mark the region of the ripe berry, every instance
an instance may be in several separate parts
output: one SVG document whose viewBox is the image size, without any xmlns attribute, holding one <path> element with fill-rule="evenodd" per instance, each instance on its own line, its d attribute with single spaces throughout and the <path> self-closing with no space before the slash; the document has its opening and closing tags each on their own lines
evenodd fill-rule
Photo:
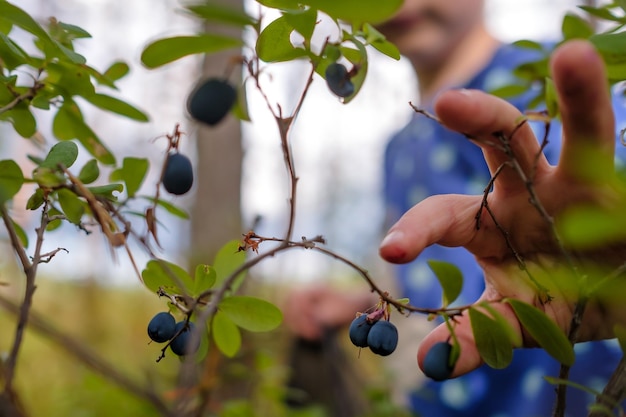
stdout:
<svg viewBox="0 0 626 417">
<path fill-rule="evenodd" d="M 216 125 L 225 117 L 235 104 L 237 96 L 236 90 L 228 81 L 221 79 L 211 78 L 198 85 L 192 92 L 189 97 L 187 103 L 187 109 L 191 116 L 196 120 L 212 126 Z"/>
<path fill-rule="evenodd" d="M 187 327 L 177 336 L 173 339 L 170 345 L 172 352 L 179 356 L 183 356 L 187 354 L 195 353 L 199 347 L 199 340 L 192 346 L 189 345 L 191 340 L 192 333 L 195 327 L 194 322 L 189 322 Z M 185 325 L 185 321 L 181 321 L 175 324 L 175 334 L 182 329 Z"/>
<path fill-rule="evenodd" d="M 367 344 L 372 352 L 379 355 L 384 356 L 390 355 L 396 348 L 398 343 L 398 332 L 396 327 L 391 322 L 384 320 L 380 320 L 373 324 L 367 336 Z"/>
<path fill-rule="evenodd" d="M 427 353 L 423 362 L 423 371 L 425 375 L 436 381 L 442 381 L 450 378 L 455 365 L 450 365 L 450 356 L 452 349 L 452 345 L 446 342 L 440 342 L 433 345 Z"/>
<path fill-rule="evenodd" d="M 364 314 L 355 318 L 352 322 L 349 328 L 349 337 L 351 341 L 355 346 L 360 347 L 367 347 L 368 334 L 373 324 L 366 321 L 368 315 Z"/>
<path fill-rule="evenodd" d="M 331 64 L 326 68 L 325 75 L 326 81 L 329 88 L 335 95 L 345 98 L 353 94 L 355 89 L 345 66 L 342 64 L 336 62 Z"/>
<path fill-rule="evenodd" d="M 149 323 L 147 331 L 150 338 L 154 341 L 158 343 L 162 343 L 168 341 L 174 336 L 175 332 L 175 320 L 173 316 L 168 312 L 160 312 L 153 317 Z"/>
<path fill-rule="evenodd" d="M 191 162 L 185 155 L 175 152 L 168 155 L 162 180 L 164 188 L 171 194 L 179 195 L 184 194 L 189 191 L 193 183 L 193 170 Z"/>
</svg>

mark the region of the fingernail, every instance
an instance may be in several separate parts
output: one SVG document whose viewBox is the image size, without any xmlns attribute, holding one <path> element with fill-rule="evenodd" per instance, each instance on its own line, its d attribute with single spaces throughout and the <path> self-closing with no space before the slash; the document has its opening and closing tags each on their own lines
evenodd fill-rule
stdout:
<svg viewBox="0 0 626 417">
<path fill-rule="evenodd" d="M 382 247 L 393 245 L 401 241 L 402 240 L 404 235 L 402 231 L 396 230 L 391 230 L 385 237 L 382 241 L 380 245 Z"/>
</svg>

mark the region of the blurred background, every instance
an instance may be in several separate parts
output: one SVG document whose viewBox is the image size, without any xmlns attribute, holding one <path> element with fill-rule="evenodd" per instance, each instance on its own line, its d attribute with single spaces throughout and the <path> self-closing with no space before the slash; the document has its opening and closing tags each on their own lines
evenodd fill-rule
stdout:
<svg viewBox="0 0 626 417">
<path fill-rule="evenodd" d="M 120 91 L 113 93 L 146 111 L 152 121 L 142 124 L 84 107 L 86 120 L 118 157 L 132 156 L 149 157 L 154 171 L 140 190 L 147 195 L 152 195 L 167 142 L 161 138 L 179 123 L 185 133 L 181 150 L 193 160 L 198 180 L 189 195 L 163 198 L 190 211 L 190 221 L 166 218 L 159 237 L 164 249 L 158 255 L 181 264 L 210 263 L 218 247 L 253 227 L 260 236 L 282 236 L 288 221 L 288 185 L 276 125 L 256 89 L 249 82 L 247 91 L 251 122 L 238 123 L 233 117 L 215 129 L 204 129 L 192 122 L 185 112 L 185 99 L 197 81 L 203 77 L 223 74 L 228 52 L 205 61 L 191 56 L 156 70 L 147 70 L 138 59 L 145 44 L 158 38 L 201 31 L 199 23 L 181 12 L 177 0 L 22 0 L 15 2 L 43 23 L 50 17 L 85 28 L 94 38 L 80 41 L 77 48 L 96 69 L 103 70 L 116 60 L 128 61 L 131 73 L 119 82 Z M 316 77 L 291 136 L 299 184 L 295 237 L 323 235 L 329 248 L 373 271 L 381 269 L 376 253 L 383 229 L 383 210 L 381 198 L 382 156 L 387 139 L 413 114 L 407 102 L 417 102 L 416 82 L 408 64 L 372 52 L 368 76 L 360 95 L 346 106 L 329 93 L 323 80 Z M 159 347 L 148 344 L 145 327 L 150 318 L 166 305 L 142 286 L 123 252 L 112 258 L 98 233 L 86 236 L 68 225 L 46 236 L 44 252 L 60 247 L 68 249 L 40 268 L 35 310 L 57 327 L 84 342 L 89 348 L 134 379 L 149 381 L 164 392 L 173 385 L 179 361 L 171 357 L 155 365 Z M 41 330 L 29 331 L 18 368 L 18 382 L 23 401 L 34 416 L 65 416 L 154 415 L 150 407 L 68 355 L 67 344 L 41 336 Z M 492 30 L 503 42 L 521 39 L 552 40 L 559 38 L 561 16 L 582 2 L 569 0 L 511 2 L 506 0 L 487 0 L 488 21 Z M 250 368 L 231 363 L 228 373 L 236 380 L 248 379 L 248 393 L 276 415 L 280 415 L 275 403 L 293 364 L 289 363 L 287 337 L 279 330 L 276 335 L 251 337 L 243 355 Z M 292 251 L 259 264 L 252 272 L 252 288 L 276 300 L 291 285 L 328 279 L 353 282 L 352 271 L 328 258 L 308 251 Z M 306 64 L 272 64 L 262 86 L 271 101 L 290 111 L 300 95 L 309 70 Z M 369 357 L 357 364 L 370 377 L 372 398 L 391 415 L 396 412 L 384 365 Z M 3 229 L 0 233 L 0 279 L 4 292 L 19 298 L 22 278 Z M 30 172 L 25 152 L 42 152 L 1 126 L 0 159 L 15 158 Z M 37 219 L 23 209 L 28 193 L 18 196 L 11 212 L 32 237 Z M 13 315 L 0 309 L 0 353 L 7 351 L 13 338 Z M 255 2 L 222 0 L 255 14 L 262 12 Z M 43 137 L 51 137 L 50 121 L 43 112 L 38 120 Z M 148 259 L 138 246 L 133 248 L 140 269 Z M 243 34 L 249 45 L 255 45 L 251 32 Z M 250 371 L 257 388 L 250 388 Z M 407 346 L 409 356 L 415 353 Z"/>
</svg>

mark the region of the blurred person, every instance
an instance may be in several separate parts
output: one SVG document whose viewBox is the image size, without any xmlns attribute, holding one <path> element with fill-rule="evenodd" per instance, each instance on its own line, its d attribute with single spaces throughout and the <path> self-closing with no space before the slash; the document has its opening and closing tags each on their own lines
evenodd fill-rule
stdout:
<svg viewBox="0 0 626 417">
<path fill-rule="evenodd" d="M 384 164 L 385 172 L 384 191 L 389 226 L 409 211 L 393 229 L 402 233 L 389 235 L 380 248 L 384 259 L 400 264 L 395 270 L 400 297 L 408 297 L 412 305 L 437 308 L 441 306 L 441 287 L 426 263 L 430 259 L 448 261 L 459 267 L 464 275 L 463 291 L 456 304 L 467 304 L 477 301 L 485 289 L 484 273 L 476 258 L 477 247 L 461 248 L 463 242 L 437 239 L 427 233 L 454 234 L 455 219 L 445 214 L 461 215 L 445 206 L 444 199 L 426 199 L 435 195 L 481 195 L 491 176 L 480 147 L 463 136 L 417 113 L 409 123 L 390 139 L 386 150 Z M 412 64 L 418 80 L 420 107 L 434 112 L 434 105 L 438 102 L 437 110 L 447 112 L 446 124 L 460 132 L 473 119 L 483 123 L 481 132 L 492 132 L 502 128 L 494 122 L 498 118 L 476 104 L 473 116 L 471 103 L 444 91 L 456 88 L 487 91 L 514 82 L 512 71 L 517 65 L 537 58 L 536 52 L 501 43 L 486 29 L 483 0 L 406 0 L 395 16 L 378 28 Z M 410 407 L 418 415 L 424 417 L 446 416 L 517 417 L 549 416 L 555 403 L 554 387 L 542 379 L 544 375 L 558 376 L 559 364 L 541 349 L 521 349 L 515 351 L 513 362 L 505 370 L 496 370 L 480 364 L 470 336 L 466 336 L 463 353 L 455 370 L 455 378 L 442 382 L 428 381 L 416 388 L 410 397 Z M 322 338 L 326 329 L 347 325 L 355 316 L 355 312 L 371 307 L 375 301 L 369 292 L 345 294 L 323 286 L 291 293 L 285 308 L 285 323 L 300 337 L 311 341 Z M 622 355 L 616 343 L 600 341 L 576 345 L 577 359 L 570 376 L 575 382 L 596 388 L 607 381 Z M 567 408 L 567 416 L 585 416 L 593 397 L 585 392 L 569 393 Z M 557 163 L 561 147 L 560 127 L 553 124 L 549 142 L 544 151 L 548 162 Z M 526 110 L 532 92 L 510 100 L 512 107 L 504 107 L 501 100 L 488 109 L 512 114 L 512 109 Z M 439 327 L 421 344 L 419 361 L 433 342 L 446 339 L 445 329 Z M 454 123 L 452 96 L 464 104 L 459 121 Z M 613 104 L 618 120 L 626 120 L 626 110 L 617 102 Z M 601 89 L 606 78 L 601 79 L 593 85 Z M 437 98 L 441 93 L 446 99 L 443 105 Z M 611 141 L 615 141 L 615 131 L 612 125 Z M 536 137 L 542 138 L 542 131 L 538 130 Z"/>
</svg>

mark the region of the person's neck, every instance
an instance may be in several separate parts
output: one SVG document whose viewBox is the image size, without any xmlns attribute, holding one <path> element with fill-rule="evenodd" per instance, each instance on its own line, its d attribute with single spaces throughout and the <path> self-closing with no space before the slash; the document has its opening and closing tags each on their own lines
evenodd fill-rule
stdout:
<svg viewBox="0 0 626 417">
<path fill-rule="evenodd" d="M 413 63 L 417 76 L 421 103 L 429 105 L 438 93 L 444 88 L 462 85 L 470 80 L 488 64 L 501 43 L 488 32 L 484 26 L 480 26 L 465 36 L 439 65 L 426 67 Z"/>
</svg>

